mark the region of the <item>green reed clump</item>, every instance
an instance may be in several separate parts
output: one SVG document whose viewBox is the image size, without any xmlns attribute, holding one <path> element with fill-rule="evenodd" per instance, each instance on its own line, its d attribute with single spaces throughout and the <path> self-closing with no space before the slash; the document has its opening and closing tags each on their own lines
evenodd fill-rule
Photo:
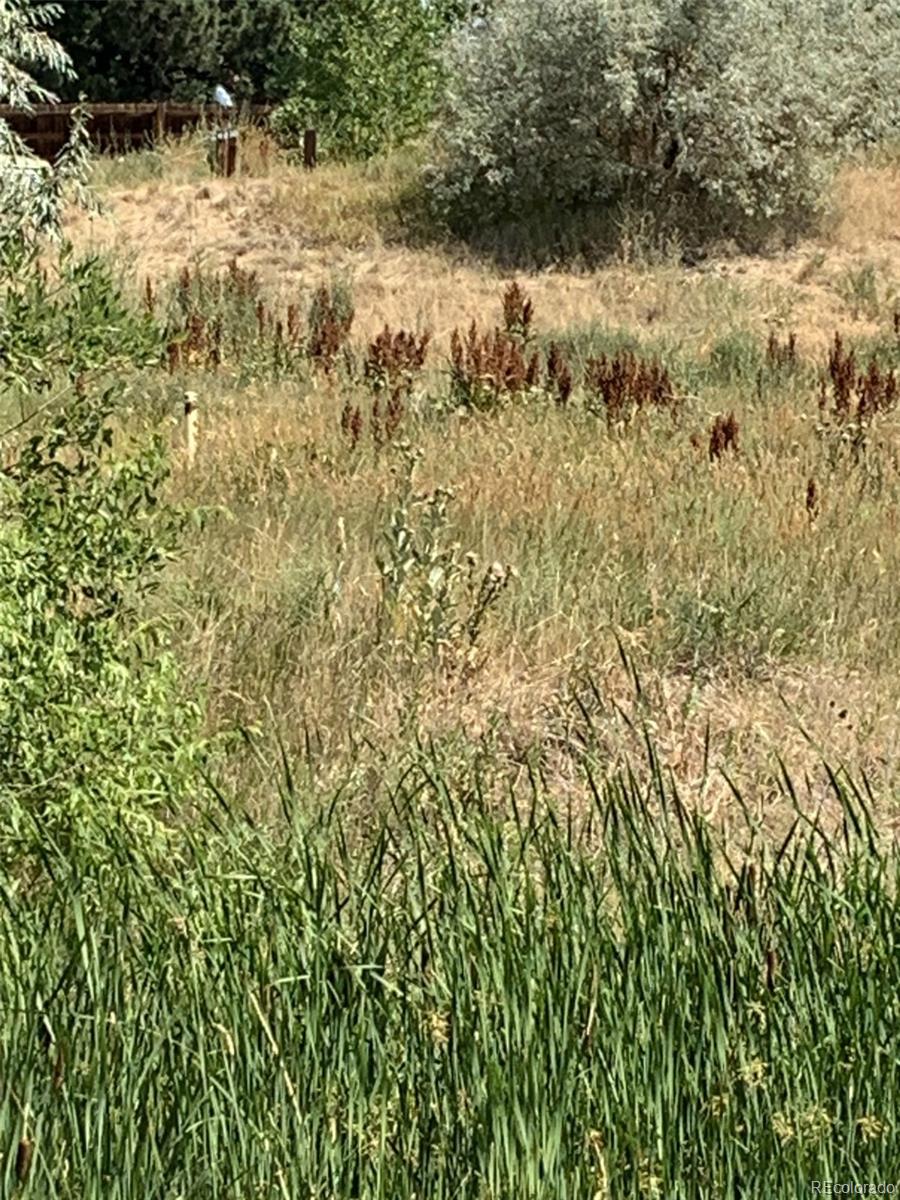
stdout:
<svg viewBox="0 0 900 1200">
<path fill-rule="evenodd" d="M 51 855 L 54 885 L 25 893 L 9 876 L 0 880 L 1 1124 L 6 1194 L 12 1192 L 18 1146 L 31 1144 L 29 1195 L 86 1198 L 295 1196 L 552 1200 L 572 1196 L 736 1197 L 763 1177 L 776 1194 L 800 1194 L 812 1178 L 891 1178 L 897 1162 L 900 1000 L 897 851 L 876 844 L 859 794 L 834 784 L 844 812 L 844 835 L 832 841 L 799 823 L 777 853 L 736 855 L 685 809 L 658 771 L 648 792 L 626 777 L 596 793 L 596 807 L 576 824 L 557 815 L 538 781 L 513 796 L 505 823 L 484 811 L 476 774 L 462 791 L 446 785 L 436 760 L 420 756 L 359 831 L 341 819 L 341 802 L 309 807 L 287 781 L 283 825 L 262 829 L 228 807 L 183 831 L 180 853 L 164 867 L 140 865 L 118 829 L 108 830 L 108 874 Z"/>
</svg>

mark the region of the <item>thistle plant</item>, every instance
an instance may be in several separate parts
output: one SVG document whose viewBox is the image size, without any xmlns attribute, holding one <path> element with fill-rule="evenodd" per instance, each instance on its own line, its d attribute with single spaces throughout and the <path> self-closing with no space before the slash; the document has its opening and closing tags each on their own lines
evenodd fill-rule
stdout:
<svg viewBox="0 0 900 1200">
<path fill-rule="evenodd" d="M 414 473 L 421 456 L 407 445 L 402 445 L 400 462 L 395 466 L 396 494 L 377 559 L 382 585 L 379 619 L 380 635 L 411 656 L 448 667 L 458 662 L 472 666 L 472 654 L 490 610 L 494 607 L 515 574 L 514 568 L 495 562 L 479 573 L 477 556 L 472 551 L 463 553 L 460 543 L 452 537 L 449 512 L 453 497 L 451 489 L 439 487 L 424 493 L 414 492 Z"/>
</svg>

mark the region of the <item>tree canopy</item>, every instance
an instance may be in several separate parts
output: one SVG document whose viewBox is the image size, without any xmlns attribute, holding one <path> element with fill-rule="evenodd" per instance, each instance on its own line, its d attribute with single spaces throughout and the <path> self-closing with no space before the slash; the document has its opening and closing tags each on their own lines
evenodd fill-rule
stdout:
<svg viewBox="0 0 900 1200">
<path fill-rule="evenodd" d="M 79 0 L 63 0 L 52 32 L 69 52 L 78 82 L 53 81 L 63 99 L 74 99 L 75 89 L 82 91 L 93 101 L 198 100 L 207 98 L 214 84 L 228 80 L 243 97 L 259 101 L 281 99 L 287 92 L 284 65 L 294 22 L 310 17 L 322 0 L 94 0 L 88 5 Z"/>
<path fill-rule="evenodd" d="M 93 101 L 125 102 L 160 99 L 195 100 L 206 99 L 215 83 L 229 83 L 240 98 L 261 102 L 278 102 L 295 93 L 299 81 L 296 76 L 296 42 L 319 45 L 339 27 L 358 24 L 358 14 L 368 6 L 352 0 L 174 0 L 62 0 L 51 31 L 72 58 L 76 81 L 57 74 L 47 80 L 64 100 L 72 100 L 80 90 Z M 392 28 L 405 23 L 414 33 L 424 18 L 451 25 L 484 3 L 471 0 L 433 0 L 425 6 L 418 0 L 387 0 L 374 6 L 368 34 L 377 35 L 383 20 Z M 345 89 L 339 79 L 333 83 L 342 97 Z"/>
</svg>

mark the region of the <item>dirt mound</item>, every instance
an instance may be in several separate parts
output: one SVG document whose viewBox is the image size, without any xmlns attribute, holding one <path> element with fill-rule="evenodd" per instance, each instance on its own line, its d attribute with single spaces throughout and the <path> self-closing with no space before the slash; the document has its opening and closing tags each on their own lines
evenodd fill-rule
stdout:
<svg viewBox="0 0 900 1200">
<path fill-rule="evenodd" d="M 72 215 L 69 231 L 77 246 L 109 249 L 133 266 L 136 282 L 170 276 L 191 260 L 217 270 L 234 258 L 244 267 L 256 271 L 274 301 L 301 298 L 336 270 L 352 276 L 357 307 L 357 330 L 370 336 L 384 324 L 431 330 L 439 340 L 473 317 L 496 320 L 501 276 L 490 266 L 443 249 L 417 250 L 383 238 L 384 188 L 351 168 L 325 168 L 312 176 L 285 168 L 269 177 L 178 183 L 155 180 L 104 192 L 105 215 Z M 823 236 L 771 257 L 718 259 L 691 270 L 678 266 L 643 268 L 617 263 L 592 272 L 545 271 L 528 278 L 538 326 L 546 329 L 594 323 L 674 336 L 700 351 L 732 329 L 792 328 L 810 351 L 826 344 L 837 327 L 849 333 L 875 333 L 900 299 L 900 170 L 895 166 L 847 169 L 840 182 L 837 215 Z"/>
</svg>

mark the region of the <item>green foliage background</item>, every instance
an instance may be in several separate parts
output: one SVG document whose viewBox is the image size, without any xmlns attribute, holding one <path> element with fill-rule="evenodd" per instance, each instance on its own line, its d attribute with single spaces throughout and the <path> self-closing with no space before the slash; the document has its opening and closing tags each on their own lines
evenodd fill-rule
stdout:
<svg viewBox="0 0 900 1200">
<path fill-rule="evenodd" d="M 93 101 L 206 100 L 216 83 L 225 83 L 238 99 L 266 102 L 288 101 L 276 122 L 280 134 L 293 145 L 311 123 L 321 129 L 323 148 L 332 153 L 368 155 L 421 133 L 433 114 L 442 74 L 438 51 L 448 30 L 478 7 L 465 0 L 359 0 L 173 0 L 63 0 L 51 30 L 71 56 L 76 79 L 54 70 L 44 74 L 63 99 L 73 100 L 81 90 Z"/>
<path fill-rule="evenodd" d="M 288 46 L 289 33 L 295 20 L 307 19 L 315 4 L 298 0 L 96 0 L 88 4 L 75 0 L 64 0 L 52 31 L 72 57 L 78 84 L 57 80 L 57 89 L 64 99 L 73 99 L 77 87 L 95 101 L 184 100 L 209 100 L 211 87 L 235 74 L 242 76 L 238 95 L 259 101 L 279 99 L 277 82 Z"/>
<path fill-rule="evenodd" d="M 470 10 L 469 0 L 438 0 L 426 7 L 416 0 L 175 0 L 63 0 L 51 31 L 70 54 L 77 79 L 51 72 L 49 78 L 63 99 L 74 100 L 81 89 L 94 101 L 204 100 L 216 83 L 226 82 L 240 99 L 274 103 L 296 94 L 337 110 L 343 122 L 360 109 L 360 86 L 365 83 L 380 95 L 382 107 L 389 101 L 386 88 L 393 88 L 393 108 L 413 114 L 431 97 L 428 81 L 421 71 L 422 56 L 432 35 Z M 398 118 L 397 131 L 410 124 L 410 115 Z"/>
<path fill-rule="evenodd" d="M 420 0 L 347 0 L 323 8 L 313 19 L 296 23 L 287 70 L 292 95 L 276 117 L 276 129 L 290 144 L 298 144 L 304 127 L 317 127 L 323 136 L 323 145 L 335 154 L 367 157 L 422 133 L 433 115 L 443 74 L 439 51 L 449 23 L 459 16 L 459 6 L 436 3 L 425 7 Z"/>
</svg>

